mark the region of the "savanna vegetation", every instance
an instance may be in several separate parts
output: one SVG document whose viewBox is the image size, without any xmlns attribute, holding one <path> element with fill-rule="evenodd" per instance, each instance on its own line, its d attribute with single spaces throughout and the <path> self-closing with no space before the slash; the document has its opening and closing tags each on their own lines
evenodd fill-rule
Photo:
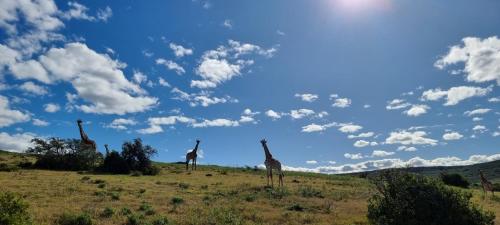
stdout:
<svg viewBox="0 0 500 225">
<path fill-rule="evenodd" d="M 405 208 L 409 202 L 422 202 L 427 212 L 444 213 L 444 209 L 434 210 L 430 206 L 452 204 L 453 213 L 461 213 L 459 218 L 475 218 L 476 224 L 491 224 L 491 212 L 498 215 L 500 211 L 500 197 L 484 196 L 479 187 L 471 186 L 468 190 L 446 185 L 439 179 L 417 177 L 401 174 L 402 178 L 392 179 L 375 179 L 373 175 L 363 178 L 347 175 L 329 175 L 293 172 L 286 172 L 284 189 L 266 187 L 265 172 L 252 167 L 242 168 L 230 168 L 214 166 L 199 166 L 197 171 L 186 172 L 184 164 L 153 163 L 160 171 L 157 176 L 138 176 L 134 173 L 128 174 L 105 174 L 92 172 L 28 169 L 19 168 L 10 172 L 0 172 L 0 192 L 4 195 L 9 195 L 8 205 L 20 205 L 11 217 L 25 222 L 5 224 L 38 224 L 42 225 L 65 224 L 92 224 L 96 225 L 121 224 L 176 224 L 180 225 L 215 224 L 385 224 L 376 222 L 383 218 L 391 218 L 402 212 L 420 212 L 416 207 Z M 11 165 L 36 161 L 30 156 L 0 152 L 0 163 Z M 392 199 L 391 204 L 381 204 L 383 199 Z M 383 195 L 379 190 L 384 190 L 395 195 Z M 496 217 L 494 221 L 499 224 L 500 220 Z M 380 187 L 382 180 L 386 186 Z"/>
</svg>

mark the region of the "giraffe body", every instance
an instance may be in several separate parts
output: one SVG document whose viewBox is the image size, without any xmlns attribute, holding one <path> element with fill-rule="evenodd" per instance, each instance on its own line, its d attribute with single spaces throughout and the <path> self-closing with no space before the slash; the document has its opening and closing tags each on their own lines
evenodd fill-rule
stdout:
<svg viewBox="0 0 500 225">
<path fill-rule="evenodd" d="M 279 185 L 280 187 L 284 186 L 283 177 L 284 177 L 284 173 L 283 173 L 281 164 L 278 160 L 273 158 L 267 146 L 267 142 L 264 138 L 261 142 L 263 146 L 266 158 L 265 162 L 264 160 L 264 165 L 266 166 L 267 176 L 267 184 L 269 187 L 269 180 L 271 180 L 271 186 L 274 187 L 273 176 L 272 172 L 275 170 L 277 171 L 279 178 Z"/>
<path fill-rule="evenodd" d="M 197 166 L 197 152 L 200 141 L 201 140 L 196 140 L 196 145 L 194 149 L 186 154 L 186 170 L 190 169 L 189 168 L 189 161 L 192 161 L 192 169 L 196 170 Z"/>
</svg>

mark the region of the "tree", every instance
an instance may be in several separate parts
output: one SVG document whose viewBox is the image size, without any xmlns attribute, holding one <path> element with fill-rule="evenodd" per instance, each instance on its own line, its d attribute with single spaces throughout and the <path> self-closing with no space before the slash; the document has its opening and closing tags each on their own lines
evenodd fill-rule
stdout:
<svg viewBox="0 0 500 225">
<path fill-rule="evenodd" d="M 88 148 L 81 144 L 80 140 L 76 139 L 70 139 L 50 138 L 46 140 L 38 138 L 32 139 L 34 146 L 29 148 L 26 152 L 34 154 L 39 158 L 35 164 L 36 169 L 37 168 L 63 170 L 91 170 L 97 167 L 102 160 L 102 154 L 90 148 Z"/>
<path fill-rule="evenodd" d="M 146 174 L 154 174 L 156 169 L 152 165 L 150 158 L 157 153 L 157 150 L 152 147 L 148 145 L 143 146 L 141 138 L 137 138 L 130 142 L 131 141 L 124 142 L 122 146 L 122 150 L 121 154 L 131 170 L 140 171 Z M 150 171 L 153 169 L 155 171 Z"/>
<path fill-rule="evenodd" d="M 462 175 L 454 173 L 454 174 L 441 173 L 440 177 L 443 183 L 447 185 L 459 187 L 464 188 L 468 188 L 470 184 Z"/>
<path fill-rule="evenodd" d="M 118 152 L 113 150 L 108 154 L 106 156 L 103 163 L 102 168 L 101 168 L 103 172 L 113 173 L 114 174 L 126 174 L 130 173 L 130 169 L 128 164 L 127 163 L 127 162 Z"/>
<path fill-rule="evenodd" d="M 472 195 L 471 193 L 445 186 L 439 181 L 422 176 L 396 170 L 389 170 L 382 172 L 372 180 L 378 192 L 369 199 L 368 210 L 368 218 L 371 224 L 378 225 L 418 225 L 422 224 L 431 225 L 493 225 L 495 216 L 490 212 L 484 212 L 475 205 L 470 202 Z"/>
</svg>

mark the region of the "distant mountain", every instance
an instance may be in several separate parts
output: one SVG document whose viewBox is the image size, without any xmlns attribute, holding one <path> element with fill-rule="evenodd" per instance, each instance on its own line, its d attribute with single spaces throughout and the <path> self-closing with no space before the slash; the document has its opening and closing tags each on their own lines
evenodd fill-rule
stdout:
<svg viewBox="0 0 500 225">
<path fill-rule="evenodd" d="M 472 183 L 479 183 L 478 171 L 482 170 L 487 178 L 491 180 L 496 182 L 500 182 L 500 160 L 490 162 L 464 166 L 444 166 L 426 167 L 422 167 L 400 168 L 408 171 L 428 176 L 436 177 L 443 173 L 450 173 L 448 174 L 456 173 L 460 174 Z M 0 157 L 0 161 L 17 161 L 26 154 L 21 153 L 17 153 L 0 150 L 0 156 L 8 156 L 12 160 L 7 160 L 7 158 L 2 159 L 2 157 Z M 364 172 L 347 174 L 348 175 L 366 175 L 375 173 L 382 170 L 377 170 L 375 171 Z M 174 164 L 185 164 L 185 162 L 177 162 Z"/>
<path fill-rule="evenodd" d="M 495 161 L 464 166 L 443 166 L 425 167 L 421 167 L 401 168 L 401 170 L 406 170 L 411 172 L 420 174 L 428 176 L 437 177 L 442 173 L 446 173 L 450 174 L 455 173 L 460 174 L 466 178 L 469 182 L 474 183 L 479 183 L 479 170 L 482 170 L 485 175 L 488 179 L 493 181 L 500 182 L 500 160 Z M 353 175 L 364 175 L 371 174 L 384 170 L 379 170 L 375 171 L 356 173 L 351 174 Z"/>
</svg>

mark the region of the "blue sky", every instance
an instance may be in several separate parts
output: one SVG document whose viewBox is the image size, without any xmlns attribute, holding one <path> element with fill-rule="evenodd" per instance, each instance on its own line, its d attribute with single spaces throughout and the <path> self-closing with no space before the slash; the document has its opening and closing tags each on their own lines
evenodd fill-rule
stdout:
<svg viewBox="0 0 500 225">
<path fill-rule="evenodd" d="M 76 119 L 83 118 L 85 130 L 102 152 L 105 143 L 118 150 L 123 141 L 139 137 L 158 150 L 157 161 L 180 161 L 197 138 L 201 139 L 202 163 L 236 166 L 263 164 L 264 156 L 259 140 L 265 137 L 273 154 L 289 170 L 338 173 L 402 166 L 461 165 L 500 159 L 500 110 L 500 37 L 500 2 L 485 0 L 474 1 L 340 0 L 308 1 L 230 1 L 200 0 L 186 1 L 79 1 L 71 2 L 47 0 L 19 2 L 14 0 L 1 2 L 0 14 L 0 149 L 24 151 L 33 137 L 50 137 L 79 138 Z"/>
</svg>

